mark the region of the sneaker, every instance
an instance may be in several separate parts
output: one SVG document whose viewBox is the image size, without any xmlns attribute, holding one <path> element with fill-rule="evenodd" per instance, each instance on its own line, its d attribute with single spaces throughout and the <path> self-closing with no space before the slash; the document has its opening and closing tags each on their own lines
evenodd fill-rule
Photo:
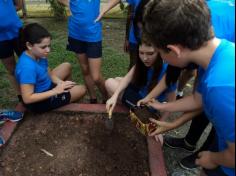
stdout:
<svg viewBox="0 0 236 176">
<path fill-rule="evenodd" d="M 192 145 L 191 145 L 188 143 L 187 142 L 185 139 L 186 138 L 175 138 L 168 136 L 170 137 L 166 136 L 168 137 L 165 137 L 164 142 L 165 145 L 171 148 L 176 149 L 178 148 L 183 149 L 189 152 L 193 152 L 194 151 L 196 147 Z"/>
<path fill-rule="evenodd" d="M 196 160 L 198 156 L 198 152 L 197 152 L 193 153 L 194 154 L 188 156 L 184 158 L 180 161 L 179 160 L 179 165 L 184 169 L 189 170 L 193 170 L 197 168 L 198 167 L 195 163 L 195 159 Z"/>
<path fill-rule="evenodd" d="M 8 120 L 12 122 L 16 122 L 20 121 L 23 117 L 23 113 L 21 112 L 9 110 L 5 110 L 7 111 L 0 111 L 0 121 L 8 121 Z"/>
</svg>

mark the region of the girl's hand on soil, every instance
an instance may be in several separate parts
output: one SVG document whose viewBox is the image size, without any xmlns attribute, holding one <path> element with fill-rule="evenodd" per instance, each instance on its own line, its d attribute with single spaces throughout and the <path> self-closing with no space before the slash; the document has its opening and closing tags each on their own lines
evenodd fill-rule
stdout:
<svg viewBox="0 0 236 176">
<path fill-rule="evenodd" d="M 202 151 L 204 152 L 200 152 L 198 155 L 198 160 L 197 158 L 195 162 L 196 164 L 197 165 L 198 165 L 204 168 L 208 169 L 212 170 L 210 169 L 214 169 L 218 167 L 218 165 L 213 162 L 211 158 L 211 153 L 213 152 L 207 151 Z"/>
<path fill-rule="evenodd" d="M 111 98 L 107 100 L 106 105 L 106 109 L 109 114 L 112 114 L 114 108 L 117 102 L 117 97 L 116 99 L 113 95 Z"/>
<path fill-rule="evenodd" d="M 156 120 L 152 118 L 148 119 L 157 126 L 156 130 L 153 132 L 149 134 L 149 136 L 153 136 L 157 135 L 162 134 L 173 129 L 174 127 L 174 123 L 164 122 Z"/>
<path fill-rule="evenodd" d="M 146 97 L 142 99 L 137 102 L 137 106 L 145 105 L 149 103 L 150 101 L 151 103 L 151 99 L 147 97 Z"/>
<path fill-rule="evenodd" d="M 147 104 L 149 106 L 157 110 L 158 110 L 162 111 L 163 109 L 163 104 L 164 106 L 165 102 L 164 103 L 160 103 L 160 102 L 153 98 L 153 99 L 150 100 L 152 101 L 148 101 Z"/>
</svg>

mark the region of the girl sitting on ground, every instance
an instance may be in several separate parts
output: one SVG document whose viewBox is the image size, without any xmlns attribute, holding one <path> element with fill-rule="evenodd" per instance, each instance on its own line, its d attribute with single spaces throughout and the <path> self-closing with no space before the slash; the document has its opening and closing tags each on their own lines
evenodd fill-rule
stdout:
<svg viewBox="0 0 236 176">
<path fill-rule="evenodd" d="M 126 105 L 129 107 L 130 104 L 136 105 L 138 101 L 142 99 L 161 81 L 165 81 L 164 77 L 166 77 L 166 73 L 168 65 L 164 63 L 160 57 L 158 52 L 153 45 L 146 40 L 144 36 L 142 36 L 142 40 L 139 46 L 139 57 L 136 64 L 132 67 L 125 77 L 121 78 L 120 77 L 114 78 L 110 78 L 105 82 L 106 88 L 108 92 L 111 97 L 106 103 L 106 107 L 107 111 L 112 112 L 118 100 L 122 101 Z M 175 96 L 176 84 L 170 84 L 157 98 L 160 102 L 167 101 L 175 101 Z M 168 115 L 163 115 L 166 116 Z"/>
<path fill-rule="evenodd" d="M 33 23 L 26 26 L 22 31 L 21 37 L 24 50 L 23 54 L 20 57 L 15 70 L 15 75 L 18 82 L 20 86 L 21 93 L 25 107 L 29 110 L 36 112 L 45 112 L 62 106 L 78 100 L 84 96 L 86 92 L 85 86 L 81 85 L 76 85 L 76 83 L 71 81 L 71 65 L 68 63 L 63 63 L 51 71 L 48 67 L 48 61 L 47 57 L 50 52 L 51 36 L 48 31 L 37 23 Z"/>
</svg>

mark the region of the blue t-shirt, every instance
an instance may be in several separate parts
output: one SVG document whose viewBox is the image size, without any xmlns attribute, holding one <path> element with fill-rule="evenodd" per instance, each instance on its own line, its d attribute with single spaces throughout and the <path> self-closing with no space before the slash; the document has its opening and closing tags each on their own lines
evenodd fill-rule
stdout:
<svg viewBox="0 0 236 176">
<path fill-rule="evenodd" d="M 0 0 L 0 37 L 0 41 L 10 40 L 15 38 L 18 37 L 19 33 L 19 29 L 22 27 L 22 23 L 19 18 L 16 11 L 15 7 L 12 0 Z"/>
<path fill-rule="evenodd" d="M 137 7 L 141 1 L 142 0 L 127 0 L 128 3 L 134 8 L 134 12 L 131 16 L 131 21 L 129 35 L 129 42 L 135 44 L 137 44 L 137 41 L 134 33 L 134 29 L 133 20 L 135 13 Z"/>
<path fill-rule="evenodd" d="M 15 76 L 19 84 L 30 84 L 34 85 L 34 93 L 39 93 L 44 92 L 50 89 L 51 85 L 52 85 L 52 81 L 49 74 L 48 73 L 48 60 L 45 58 L 40 59 L 36 61 L 37 60 L 35 60 L 29 56 L 24 52 L 20 57 L 15 70 Z"/>
<path fill-rule="evenodd" d="M 201 93 L 202 97 L 203 104 L 204 110 L 207 116 L 212 123 L 217 133 L 219 145 L 219 151 L 224 151 L 227 147 L 227 141 L 235 143 L 235 44 L 230 42 L 226 40 L 222 40 L 220 44 L 216 50 L 206 70 L 203 70 L 201 67 L 199 70 L 199 84 L 197 90 Z M 235 169 L 225 168 L 227 167 L 222 167 L 225 173 L 230 176 L 235 176 Z"/>
<path fill-rule="evenodd" d="M 146 86 L 142 87 L 139 92 L 140 96 L 143 98 L 148 95 L 149 92 L 148 87 L 150 84 L 154 71 L 151 67 L 148 71 L 147 76 L 147 82 Z M 158 101 L 162 102 L 166 101 L 167 97 L 167 94 L 176 90 L 177 87 L 176 84 L 173 84 L 170 86 L 164 91 L 156 98 Z M 157 79 L 158 81 L 159 82 L 165 74 L 167 69 L 168 64 L 164 63 L 161 71 Z"/>
<path fill-rule="evenodd" d="M 212 24 L 214 29 L 215 34 L 218 38 L 225 39 L 226 39 L 232 42 L 235 42 L 235 1 L 233 0 L 208 0 L 207 3 L 211 11 L 212 20 Z"/>
<path fill-rule="evenodd" d="M 102 40 L 102 26 L 101 22 L 94 22 L 95 20 L 98 16 L 100 12 L 100 0 L 70 0 L 70 7 L 71 15 L 69 18 L 68 28 L 69 32 L 69 37 L 79 40 L 87 42 L 98 42 Z"/>
</svg>

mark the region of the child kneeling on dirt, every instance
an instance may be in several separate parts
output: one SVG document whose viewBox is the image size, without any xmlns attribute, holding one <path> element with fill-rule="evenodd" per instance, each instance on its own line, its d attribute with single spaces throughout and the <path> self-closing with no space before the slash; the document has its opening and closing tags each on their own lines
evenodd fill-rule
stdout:
<svg viewBox="0 0 236 176">
<path fill-rule="evenodd" d="M 107 111 L 112 112 L 116 104 L 119 98 L 125 105 L 129 107 L 133 105 L 136 105 L 138 101 L 142 99 L 155 87 L 157 83 L 165 79 L 162 79 L 166 74 L 167 67 L 168 65 L 164 63 L 160 57 L 158 52 L 145 38 L 145 36 L 142 36 L 142 41 L 139 47 L 139 56 L 136 63 L 130 70 L 125 77 L 121 78 L 111 78 L 107 80 L 105 84 L 108 92 L 111 97 L 106 103 L 106 107 Z M 165 91 L 158 96 L 158 100 L 162 102 L 165 101 L 175 101 L 175 96 L 176 84 L 170 84 Z"/>
<path fill-rule="evenodd" d="M 78 100 L 83 97 L 86 92 L 86 86 L 78 85 L 74 82 L 70 81 L 71 75 L 71 65 L 68 63 L 63 63 L 51 71 L 48 68 L 48 62 L 47 57 L 50 51 L 51 37 L 48 31 L 37 23 L 27 25 L 22 32 L 22 40 L 24 52 L 20 57 L 15 70 L 15 75 L 20 87 L 21 92 L 24 104 L 26 108 L 34 112 L 45 112 L 62 106 Z"/>
</svg>

